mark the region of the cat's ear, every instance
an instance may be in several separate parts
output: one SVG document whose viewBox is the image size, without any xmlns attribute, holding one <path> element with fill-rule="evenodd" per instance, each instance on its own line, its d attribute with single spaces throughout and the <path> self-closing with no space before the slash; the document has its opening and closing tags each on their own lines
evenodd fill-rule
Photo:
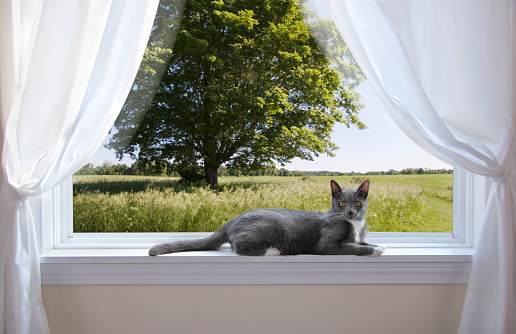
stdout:
<svg viewBox="0 0 516 334">
<path fill-rule="evenodd" d="M 330 185 L 331 183 L 332 197 L 337 197 L 342 194 L 342 189 L 335 180 L 331 180 Z"/>
<path fill-rule="evenodd" d="M 358 193 L 364 197 L 367 198 L 368 194 L 369 186 L 369 181 L 367 180 L 365 180 L 359 187 L 357 190 Z"/>
</svg>

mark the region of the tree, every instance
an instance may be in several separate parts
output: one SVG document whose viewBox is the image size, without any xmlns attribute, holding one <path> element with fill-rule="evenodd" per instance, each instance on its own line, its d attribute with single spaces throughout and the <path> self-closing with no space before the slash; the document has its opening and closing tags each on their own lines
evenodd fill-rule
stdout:
<svg viewBox="0 0 516 334">
<path fill-rule="evenodd" d="M 316 18 L 299 0 L 190 0 L 180 9 L 162 4 L 147 50 L 141 70 L 126 104 L 115 125 L 117 131 L 108 145 L 120 158 L 125 154 L 131 154 L 141 164 L 172 166 L 182 177 L 190 179 L 203 178 L 213 187 L 217 185 L 217 170 L 223 164 L 230 167 L 255 169 L 263 167 L 274 167 L 276 162 L 282 165 L 296 157 L 310 160 L 322 153 L 332 155 L 337 146 L 329 139 L 335 122 L 365 127 L 357 117 L 360 108 L 359 95 L 352 90 L 363 77 L 333 23 Z M 167 49 L 165 40 L 170 31 L 177 31 L 175 43 L 171 50 Z M 162 79 L 158 77 L 152 65 L 167 64 Z M 315 29 L 311 31 L 303 19 L 302 9 L 306 10 L 305 18 Z M 159 86 L 155 95 L 149 87 Z M 182 18 L 179 25 L 177 18 L 182 12 Z"/>
</svg>

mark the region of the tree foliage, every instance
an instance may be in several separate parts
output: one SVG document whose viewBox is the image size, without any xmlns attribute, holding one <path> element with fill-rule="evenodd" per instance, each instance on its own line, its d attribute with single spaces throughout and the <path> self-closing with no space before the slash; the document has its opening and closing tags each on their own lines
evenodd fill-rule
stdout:
<svg viewBox="0 0 516 334">
<path fill-rule="evenodd" d="M 182 177 L 192 179 L 204 178 L 213 187 L 217 182 L 217 169 L 222 166 L 252 169 L 286 163 L 296 157 L 311 160 L 320 154 L 331 154 L 337 147 L 329 138 L 336 122 L 364 127 L 357 116 L 361 107 L 358 94 L 352 90 L 362 80 L 362 75 L 342 39 L 331 21 L 319 19 L 299 0 L 193 0 L 185 2 L 184 7 L 162 3 L 141 68 L 127 102 L 115 125 L 117 131 L 108 145 L 119 157 L 130 153 L 140 164 L 167 165 L 178 171 Z M 176 39 L 172 48 L 169 44 L 172 36 Z M 157 69 L 164 65 L 163 76 Z"/>
</svg>

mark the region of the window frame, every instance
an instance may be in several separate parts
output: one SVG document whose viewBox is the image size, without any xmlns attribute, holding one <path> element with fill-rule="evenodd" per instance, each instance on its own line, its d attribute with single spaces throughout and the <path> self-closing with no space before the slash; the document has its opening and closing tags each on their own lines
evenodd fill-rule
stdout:
<svg viewBox="0 0 516 334">
<path fill-rule="evenodd" d="M 474 248 L 481 224 L 489 187 L 487 179 L 456 167 L 454 171 L 453 233 L 399 232 L 370 232 L 366 238 L 369 242 L 385 244 L 387 251 L 378 258 L 350 256 L 322 256 L 308 255 L 269 257 L 254 257 L 236 256 L 227 245 L 218 251 L 181 253 L 155 257 L 147 257 L 147 249 L 155 244 L 176 239 L 202 237 L 210 233 L 73 233 L 73 202 L 72 177 L 50 191 L 31 200 L 39 246 L 43 284 L 208 284 L 467 284 Z"/>
</svg>

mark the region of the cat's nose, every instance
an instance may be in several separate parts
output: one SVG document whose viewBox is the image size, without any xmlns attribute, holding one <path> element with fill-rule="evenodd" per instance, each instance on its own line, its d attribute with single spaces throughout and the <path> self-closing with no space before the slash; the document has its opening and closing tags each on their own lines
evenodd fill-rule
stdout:
<svg viewBox="0 0 516 334">
<path fill-rule="evenodd" d="M 349 217 L 352 217 L 353 215 L 353 211 L 349 211 L 348 213 Z"/>
</svg>

